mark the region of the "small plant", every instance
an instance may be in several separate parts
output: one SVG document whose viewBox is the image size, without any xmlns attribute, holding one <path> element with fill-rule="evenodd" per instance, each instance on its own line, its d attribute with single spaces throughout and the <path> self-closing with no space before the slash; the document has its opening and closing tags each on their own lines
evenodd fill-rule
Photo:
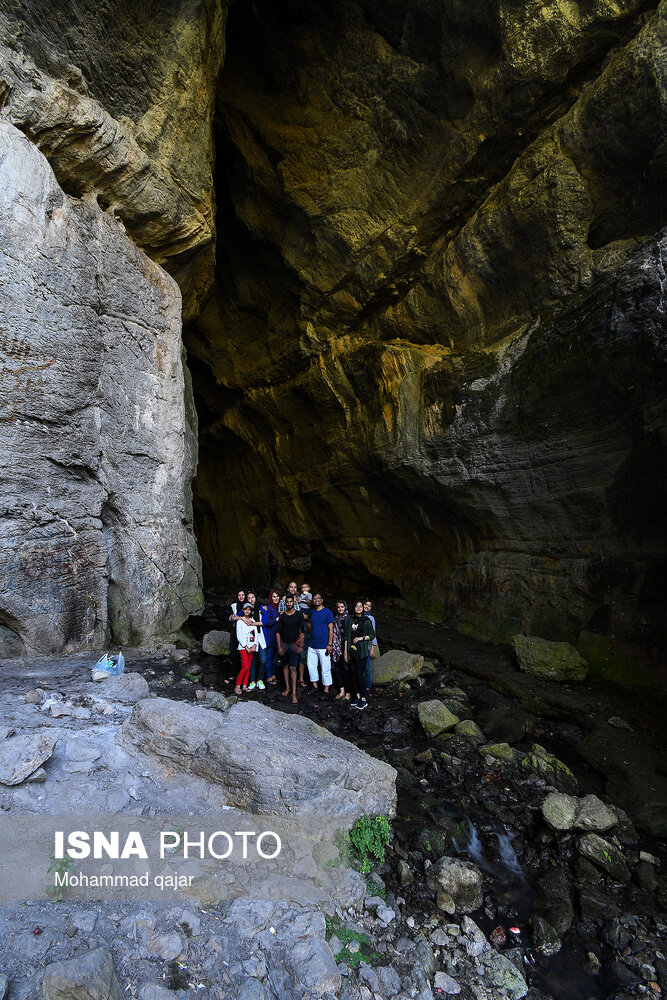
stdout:
<svg viewBox="0 0 667 1000">
<path fill-rule="evenodd" d="M 343 960 L 352 968 L 357 969 L 362 962 L 370 965 L 383 963 L 384 957 L 373 949 L 370 937 L 362 931 L 353 929 L 345 926 L 338 920 L 335 921 L 326 916 L 326 935 L 329 939 L 335 934 L 345 949 L 339 953 L 338 960 Z M 359 947 L 356 951 L 350 951 L 348 945 L 353 942 L 357 942 Z"/>
<path fill-rule="evenodd" d="M 349 832 L 349 839 L 352 859 L 358 867 L 359 871 L 365 874 L 370 873 L 374 860 L 382 864 L 385 858 L 385 852 L 391 838 L 391 827 L 386 816 L 371 817 L 363 815 L 356 822 Z"/>
<path fill-rule="evenodd" d="M 72 860 L 68 857 L 59 858 L 54 855 L 50 857 L 51 863 L 47 870 L 47 874 L 53 872 L 57 875 L 62 875 L 69 872 L 73 866 Z M 53 902 L 57 902 L 61 900 L 67 892 L 71 891 L 70 885 L 58 885 L 54 877 L 54 885 L 50 886 L 47 891 Z"/>
</svg>

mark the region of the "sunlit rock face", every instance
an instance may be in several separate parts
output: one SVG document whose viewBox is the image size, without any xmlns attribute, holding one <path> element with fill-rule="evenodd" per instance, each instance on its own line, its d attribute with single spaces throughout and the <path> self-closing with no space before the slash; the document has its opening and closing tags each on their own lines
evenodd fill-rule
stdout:
<svg viewBox="0 0 667 1000">
<path fill-rule="evenodd" d="M 18 127 L 44 152 L 64 190 L 72 196 L 95 195 L 103 209 L 117 213 L 135 242 L 176 277 L 182 289 L 184 316 L 195 315 L 211 289 L 214 255 L 214 197 L 212 181 L 213 149 L 211 128 L 215 79 L 223 59 L 226 6 L 221 0 L 175 0 L 165 3 L 34 0 L 1 0 L 0 5 L 0 105 L 2 117 Z"/>
<path fill-rule="evenodd" d="M 45 154 L 64 192 L 100 213 L 178 281 L 200 427 L 200 461 L 195 487 L 197 531 L 207 584 L 219 586 L 307 569 L 314 582 L 402 596 L 477 633 L 505 638 L 520 630 L 577 642 L 608 667 L 619 650 L 651 658 L 667 590 L 664 373 L 665 79 L 666 5 L 635 1 L 529 3 L 411 0 L 257 0 L 228 7 L 220 0 L 180 0 L 160 5 L 0 0 L 0 113 Z M 186 595 L 197 576 L 196 556 L 180 545 L 157 560 L 159 573 L 182 573 Z M 171 398 L 164 419 L 182 427 L 183 394 Z M 150 455 L 161 448 L 157 424 L 144 443 Z M 150 632 L 150 607 L 139 632 Z M 182 517 L 189 532 L 186 489 Z"/>
<path fill-rule="evenodd" d="M 664 223 L 665 8 L 638 3 L 366 3 L 236 5 L 229 14 L 226 63 L 218 85 L 218 244 L 215 291 L 187 336 L 201 423 L 201 457 L 196 489 L 200 546 L 210 582 L 231 582 L 268 563 L 309 570 L 318 580 L 400 593 L 485 634 L 506 637 L 521 628 L 553 638 L 576 639 L 581 631 L 623 639 L 637 650 L 654 639 L 667 583 L 665 552 L 664 245 L 658 234 Z"/>
<path fill-rule="evenodd" d="M 0 124 L 0 466 L 0 657 L 101 647 L 106 643 L 139 645 L 174 636 L 187 616 L 201 609 L 200 564 L 192 527 L 191 479 L 195 468 L 196 426 L 186 412 L 181 333 L 181 297 L 176 283 L 132 243 L 116 220 L 93 203 L 73 200 L 63 193 L 42 153 L 12 126 Z"/>
</svg>

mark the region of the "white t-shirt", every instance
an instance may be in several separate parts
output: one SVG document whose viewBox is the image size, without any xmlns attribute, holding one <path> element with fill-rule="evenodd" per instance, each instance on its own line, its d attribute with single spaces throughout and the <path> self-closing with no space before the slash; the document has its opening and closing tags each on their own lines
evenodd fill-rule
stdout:
<svg viewBox="0 0 667 1000">
<path fill-rule="evenodd" d="M 246 623 L 244 619 L 237 621 L 237 631 L 238 649 L 244 648 L 248 650 L 254 646 L 264 648 L 266 644 L 262 629 L 255 624 L 255 622 Z"/>
</svg>

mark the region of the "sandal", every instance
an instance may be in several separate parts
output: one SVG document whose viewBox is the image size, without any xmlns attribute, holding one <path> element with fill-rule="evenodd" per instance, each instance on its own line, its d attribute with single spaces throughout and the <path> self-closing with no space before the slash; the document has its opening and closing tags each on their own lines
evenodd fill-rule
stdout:
<svg viewBox="0 0 667 1000">
<path fill-rule="evenodd" d="M 240 687 L 238 685 L 236 688 L 235 686 L 234 693 L 236 695 L 241 695 L 242 692 Z"/>
<path fill-rule="evenodd" d="M 297 697 L 294 695 L 292 695 L 292 702 L 293 704 L 297 704 Z"/>
<path fill-rule="evenodd" d="M 340 700 L 345 698 L 347 696 L 343 693 L 339 693 L 339 694 L 335 696 L 334 700 Z"/>
<path fill-rule="evenodd" d="M 281 696 L 286 697 L 290 693 L 289 690 L 284 690 L 286 691 L 281 691 Z"/>
</svg>

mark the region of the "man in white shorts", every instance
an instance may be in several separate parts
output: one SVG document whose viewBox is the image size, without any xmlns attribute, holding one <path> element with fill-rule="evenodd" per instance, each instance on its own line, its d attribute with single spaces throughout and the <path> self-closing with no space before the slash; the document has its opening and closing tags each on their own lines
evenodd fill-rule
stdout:
<svg viewBox="0 0 667 1000">
<path fill-rule="evenodd" d="M 328 692 L 332 682 L 331 663 L 331 656 L 333 640 L 334 616 L 330 609 L 324 607 L 322 595 L 316 592 L 312 597 L 310 642 L 308 648 L 307 661 L 309 676 L 314 688 L 318 687 L 319 673 L 321 669 L 322 680 L 324 691 Z"/>
</svg>

